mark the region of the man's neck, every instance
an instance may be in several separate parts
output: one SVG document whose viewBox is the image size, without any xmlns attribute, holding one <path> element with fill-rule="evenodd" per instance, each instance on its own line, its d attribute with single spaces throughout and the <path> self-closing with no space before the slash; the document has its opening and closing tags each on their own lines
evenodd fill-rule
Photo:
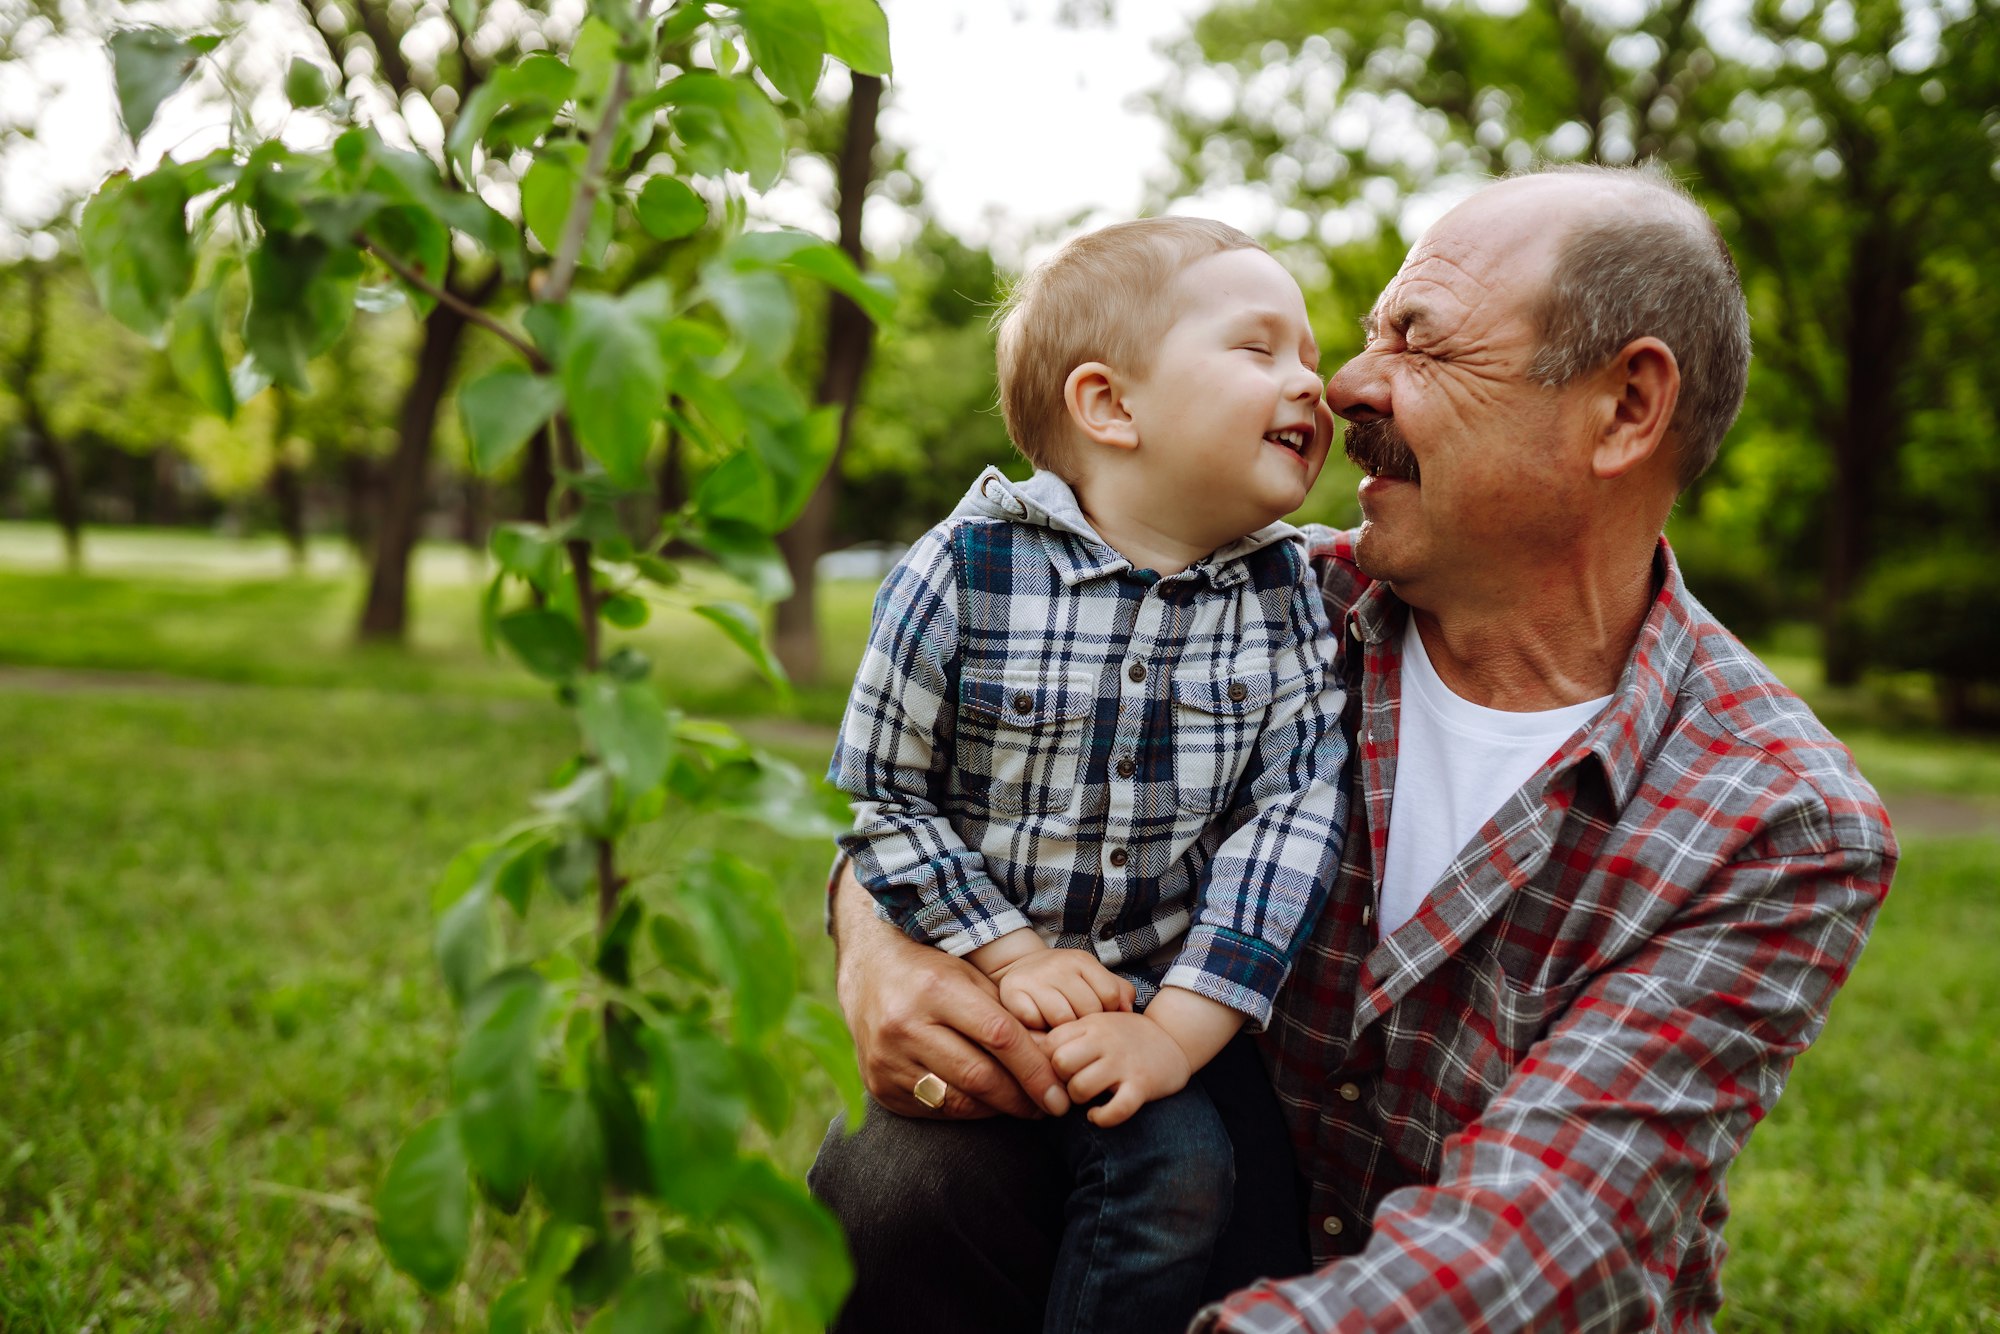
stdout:
<svg viewBox="0 0 2000 1334">
<path fill-rule="evenodd" d="M 1545 580 L 1526 580 L 1531 596 L 1501 604 L 1442 603 L 1437 609 L 1411 608 L 1424 648 L 1442 682 L 1459 697 L 1484 707 L 1511 712 L 1544 711 L 1601 698 L 1615 691 L 1653 601 L 1651 545 L 1642 559 L 1580 563 Z M 1578 571 L 1602 571 L 1597 577 L 1579 576 Z"/>
</svg>

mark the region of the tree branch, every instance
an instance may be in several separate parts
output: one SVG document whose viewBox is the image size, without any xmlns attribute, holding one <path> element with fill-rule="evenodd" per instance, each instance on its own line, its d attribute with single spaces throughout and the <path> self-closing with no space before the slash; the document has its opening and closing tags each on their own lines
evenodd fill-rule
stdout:
<svg viewBox="0 0 2000 1334">
<path fill-rule="evenodd" d="M 546 360 L 535 346 L 489 314 L 444 285 L 432 282 L 396 256 L 362 236 L 355 235 L 355 243 L 377 258 L 401 280 L 455 310 L 469 321 L 487 330 L 516 350 L 538 374 L 550 369 Z"/>
<path fill-rule="evenodd" d="M 582 177 L 567 216 L 543 298 L 550 303 L 564 301 L 570 288 L 604 177 L 622 113 L 631 96 L 630 66 L 622 60 L 618 62 L 596 131 L 592 136 Z M 649 19 L 650 0 L 640 0 L 636 8 L 639 23 L 644 26 Z"/>
</svg>

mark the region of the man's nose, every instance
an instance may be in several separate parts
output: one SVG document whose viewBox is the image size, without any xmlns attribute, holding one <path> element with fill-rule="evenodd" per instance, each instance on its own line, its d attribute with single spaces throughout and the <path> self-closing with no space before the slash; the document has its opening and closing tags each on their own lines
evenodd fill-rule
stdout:
<svg viewBox="0 0 2000 1334">
<path fill-rule="evenodd" d="M 1348 420 L 1360 422 L 1391 416 L 1392 409 L 1383 359 L 1364 351 L 1340 367 L 1326 384 L 1326 399 L 1332 410 Z"/>
</svg>

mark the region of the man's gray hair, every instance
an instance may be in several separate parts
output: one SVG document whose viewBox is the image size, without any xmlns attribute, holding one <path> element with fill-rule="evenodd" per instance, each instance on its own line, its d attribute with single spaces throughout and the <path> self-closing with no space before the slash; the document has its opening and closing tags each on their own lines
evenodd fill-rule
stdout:
<svg viewBox="0 0 2000 1334">
<path fill-rule="evenodd" d="M 1543 343 L 1528 373 L 1534 381 L 1556 387 L 1607 365 L 1625 345 L 1640 337 L 1657 337 L 1673 351 L 1681 373 L 1681 393 L 1672 424 L 1680 438 L 1678 484 L 1683 490 L 1709 468 L 1744 399 L 1751 353 L 1748 315 L 1738 271 L 1722 234 L 1708 213 L 1666 172 L 1652 163 L 1626 168 L 1569 163 L 1532 171 L 1609 177 L 1605 183 L 1633 192 L 1637 207 L 1590 211 L 1560 242 L 1552 279 L 1537 314 Z"/>
</svg>

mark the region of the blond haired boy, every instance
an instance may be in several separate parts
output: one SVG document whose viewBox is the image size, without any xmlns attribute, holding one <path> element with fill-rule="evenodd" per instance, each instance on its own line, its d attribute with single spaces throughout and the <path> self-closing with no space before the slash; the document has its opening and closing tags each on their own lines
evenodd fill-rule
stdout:
<svg viewBox="0 0 2000 1334">
<path fill-rule="evenodd" d="M 1002 1002 L 1027 1026 L 1048 1031 L 1051 1059 L 1080 1109 L 1049 1122 L 1050 1146 L 1071 1173 L 1068 1220 L 1043 1327 L 1096 1333 L 1174 1329 L 1193 1315 L 1254 1136 L 1267 1170 L 1288 1171 L 1270 1093 L 1243 1030 L 1258 1030 L 1321 904 L 1340 850 L 1346 758 L 1333 636 L 1298 531 L 1279 521 L 1303 502 L 1331 442 L 1312 335 L 1297 284 L 1251 237 L 1216 222 L 1168 217 L 1112 226 L 1073 241 L 1019 285 L 1005 307 L 998 348 L 1001 401 L 1012 438 L 1037 472 L 1019 485 L 988 468 L 952 516 L 917 543 L 883 585 L 829 776 L 854 799 L 855 826 L 840 842 L 881 911 L 914 938 L 964 958 L 996 981 Z"/>
</svg>

